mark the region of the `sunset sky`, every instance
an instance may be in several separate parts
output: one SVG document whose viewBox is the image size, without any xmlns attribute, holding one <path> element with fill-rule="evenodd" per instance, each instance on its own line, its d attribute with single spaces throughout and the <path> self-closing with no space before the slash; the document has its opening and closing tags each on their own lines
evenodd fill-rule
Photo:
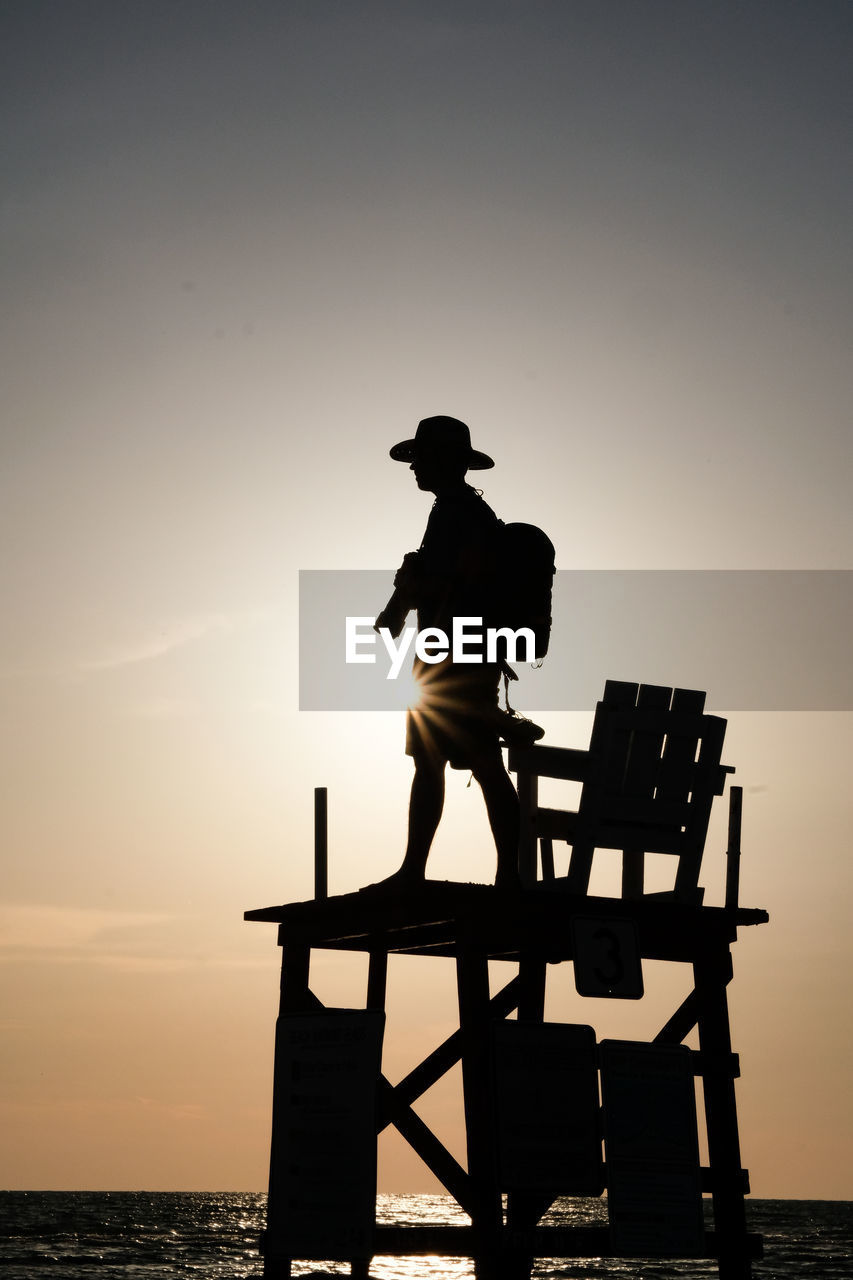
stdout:
<svg viewBox="0 0 853 1280">
<path fill-rule="evenodd" d="M 3 327 L 0 505 L 2 772 L 0 1188 L 264 1189 L 279 956 L 274 926 L 242 923 L 243 910 L 311 896 L 313 787 L 329 786 L 331 891 L 349 891 L 395 870 L 402 855 L 410 771 L 401 713 L 298 710 L 298 571 L 391 569 L 420 541 L 430 502 L 387 451 L 429 413 L 457 415 L 497 466 L 477 479 L 498 514 L 547 529 L 561 569 L 853 569 L 851 10 L 845 0 L 11 0 L 0 7 Z M 851 707 L 837 712 L 730 709 L 708 683 L 708 708 L 730 718 L 724 758 L 745 790 L 742 902 L 770 910 L 771 925 L 741 932 L 730 991 L 743 1154 L 756 1197 L 850 1198 Z M 395 1080 L 452 1028 L 452 968 L 438 960 L 392 962 L 385 1073 Z M 593 1024 L 600 1037 L 653 1034 L 677 1004 L 685 977 L 651 965 L 640 1005 L 579 999 L 566 966 L 552 973 L 548 1017 Z M 455 773 L 429 875 L 487 882 L 495 862 L 480 795 Z M 364 970 L 358 958 L 321 958 L 315 990 L 336 1004 L 364 1002 Z M 382 1140 L 379 1184 L 386 1190 L 438 1189 L 400 1143 Z M 553 640 L 548 664 L 592 661 L 602 642 L 577 615 Z M 719 801 L 703 873 L 708 902 L 722 899 L 725 813 Z M 537 714 L 556 745 L 586 746 L 591 714 Z M 458 1153 L 448 1088 L 425 1110 Z M 600 678 L 646 679 L 646 672 L 601 670 Z"/>
</svg>

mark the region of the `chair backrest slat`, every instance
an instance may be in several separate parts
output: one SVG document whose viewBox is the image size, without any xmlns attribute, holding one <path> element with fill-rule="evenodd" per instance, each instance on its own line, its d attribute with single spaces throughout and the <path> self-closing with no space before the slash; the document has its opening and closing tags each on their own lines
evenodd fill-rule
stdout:
<svg viewBox="0 0 853 1280">
<path fill-rule="evenodd" d="M 646 798 L 654 796 L 661 762 L 661 751 L 665 736 L 665 714 L 660 717 L 660 728 L 651 724 L 644 728 L 642 715 L 638 714 L 629 735 L 628 750 L 621 790 L 621 795 Z M 672 691 L 668 688 L 651 685 L 641 685 L 638 691 L 637 712 L 668 712 Z"/>
</svg>

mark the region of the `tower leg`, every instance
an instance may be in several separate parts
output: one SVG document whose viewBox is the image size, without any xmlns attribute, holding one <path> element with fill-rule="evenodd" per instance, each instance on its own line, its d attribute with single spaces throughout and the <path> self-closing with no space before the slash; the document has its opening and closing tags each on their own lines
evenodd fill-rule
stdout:
<svg viewBox="0 0 853 1280">
<path fill-rule="evenodd" d="M 461 944 L 457 956 L 457 979 L 461 1037 L 464 1108 L 466 1127 L 468 1170 L 471 1181 L 472 1204 L 471 1209 L 475 1242 L 475 1274 L 479 1280 L 504 1280 L 500 1271 L 503 1228 L 503 1214 L 498 1178 L 490 1062 L 491 1050 L 488 959 L 483 949 Z"/>
<path fill-rule="evenodd" d="M 712 1186 L 715 1231 L 719 1250 L 719 1273 L 721 1280 L 750 1280 L 752 1269 L 747 1244 L 747 1231 L 736 1106 L 726 985 L 731 978 L 732 966 L 730 950 L 726 945 L 702 956 L 694 963 L 695 985 L 699 1006 L 698 1028 L 700 1047 L 708 1069 L 702 1075 Z"/>
<path fill-rule="evenodd" d="M 551 1205 L 553 1197 L 543 1192 L 517 1190 L 507 1194 L 507 1228 L 514 1245 L 513 1270 L 507 1274 L 523 1280 L 530 1276 L 533 1260 L 532 1234 L 539 1220 Z M 518 1012 L 518 1021 L 542 1023 L 544 1019 L 546 980 L 546 961 L 540 956 L 526 954 L 521 957 L 519 965 L 520 990 Z"/>
<path fill-rule="evenodd" d="M 309 1002 L 310 947 L 299 944 L 288 944 L 282 948 L 281 986 L 280 993 L 280 1015 L 305 1009 Z M 268 1204 L 272 1206 L 278 1202 L 278 1170 L 276 1166 L 276 1153 L 282 1148 L 278 1134 L 282 1123 L 274 1076 L 272 1111 L 272 1133 Z M 264 1256 L 264 1280 L 289 1280 L 291 1273 L 291 1260 L 280 1256 L 270 1257 Z M 276 1043 L 278 1043 L 278 1029 L 277 1025 Z"/>
<path fill-rule="evenodd" d="M 382 949 L 374 949 L 369 952 L 369 965 L 366 1004 L 367 1009 L 375 1009 L 384 1010 L 385 1006 L 387 983 L 388 953 Z"/>
</svg>

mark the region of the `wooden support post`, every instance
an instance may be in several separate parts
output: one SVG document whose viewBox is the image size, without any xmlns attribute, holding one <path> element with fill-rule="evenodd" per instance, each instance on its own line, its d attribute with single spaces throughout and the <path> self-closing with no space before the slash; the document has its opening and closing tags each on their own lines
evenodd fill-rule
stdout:
<svg viewBox="0 0 853 1280">
<path fill-rule="evenodd" d="M 594 853 L 594 848 L 584 833 L 578 836 L 572 846 L 567 877 L 567 884 L 570 894 L 584 895 L 588 893 L 590 879 Z"/>
<path fill-rule="evenodd" d="M 327 788 L 318 786 L 314 791 L 314 895 L 316 900 L 325 900 L 328 896 L 328 837 L 327 814 Z"/>
<path fill-rule="evenodd" d="M 386 997 L 388 956 L 388 950 L 376 948 L 370 951 L 366 1000 L 366 1009 L 384 1010 Z M 353 1260 L 351 1264 L 351 1274 L 354 1280 L 369 1280 L 370 1260 Z M 382 1092 L 380 1076 L 377 1112 L 378 1117 L 382 1110 L 381 1103 Z"/>
<path fill-rule="evenodd" d="M 456 961 L 462 1056 L 463 1089 L 467 1144 L 468 1169 L 471 1185 L 471 1211 L 475 1243 L 475 1275 L 478 1280 L 499 1280 L 503 1213 L 497 1174 L 496 1136 L 494 1120 L 490 1062 L 491 1049 L 488 959 L 485 950 L 460 939 Z"/>
<path fill-rule="evenodd" d="M 741 786 L 731 786 L 730 793 L 726 874 L 725 905 L 727 909 L 737 909 L 739 896 L 739 878 L 741 849 L 742 802 L 743 790 Z"/>
<path fill-rule="evenodd" d="M 507 1228 L 512 1244 L 512 1251 L 508 1250 L 505 1266 L 506 1277 L 516 1280 L 528 1280 L 534 1259 L 533 1254 L 532 1234 L 539 1220 L 551 1205 L 553 1197 L 543 1192 L 515 1190 L 507 1193 Z M 523 953 L 519 962 L 520 993 L 517 1020 L 532 1023 L 544 1022 L 547 968 L 545 959 L 538 954 Z"/>
<path fill-rule="evenodd" d="M 520 818 L 518 866 L 522 884 L 527 887 L 536 883 L 538 852 L 537 844 L 536 815 L 538 803 L 538 777 L 528 769 L 519 769 L 517 776 L 517 789 L 519 798 Z"/>
<path fill-rule="evenodd" d="M 366 1009 L 384 1010 L 386 997 L 388 960 L 388 951 L 383 947 L 375 947 L 369 954 L 369 962 L 366 1001 Z M 370 1259 L 352 1260 L 351 1267 L 352 1280 L 369 1280 Z M 377 1116 L 381 1113 L 382 1083 L 384 1079 L 381 1075 L 378 1082 L 379 1090 L 377 1100 Z"/>
<path fill-rule="evenodd" d="M 280 1013 L 300 1011 L 312 1006 L 312 1000 L 309 988 L 310 958 L 310 947 L 302 944 L 286 944 L 282 949 Z"/>
<path fill-rule="evenodd" d="M 519 961 L 519 989 L 518 1020 L 523 1021 L 541 1023 L 544 1019 L 544 1012 L 547 968 L 545 958 L 537 954 L 523 953 Z"/>
<path fill-rule="evenodd" d="M 645 855 L 642 849 L 627 849 L 623 851 L 622 872 L 622 897 L 628 900 L 637 900 L 643 896 L 644 888 L 644 867 Z"/>
<path fill-rule="evenodd" d="M 282 947 L 282 959 L 279 1016 L 305 1009 L 312 1006 L 312 997 L 309 987 L 310 947 L 300 944 L 288 944 Z M 277 1153 L 282 1149 L 282 1140 L 279 1132 L 282 1126 L 282 1116 L 274 1082 L 272 1105 L 272 1126 L 269 1183 L 269 1204 L 277 1203 L 279 1198 L 278 1183 Z M 291 1260 L 283 1257 L 270 1257 L 264 1256 L 264 1280 L 291 1280 Z M 278 1023 L 276 1033 L 276 1047 L 279 1041 Z"/>
<path fill-rule="evenodd" d="M 719 1280 L 749 1280 L 752 1274 L 748 1246 L 733 1070 L 724 1069 L 721 1063 L 733 1063 L 726 988 L 731 976 L 731 954 L 727 944 L 722 944 L 702 954 L 694 963 L 695 988 L 699 1011 L 698 1026 L 700 1049 L 709 1067 L 702 1075 L 712 1187 L 715 1232 L 719 1250 Z"/>
<path fill-rule="evenodd" d="M 279 1258 L 271 1259 L 264 1258 L 263 1274 L 264 1280 L 291 1280 L 292 1270 L 292 1265 L 290 1259 Z"/>
<path fill-rule="evenodd" d="M 366 1005 L 368 1009 L 384 1010 L 385 1006 L 387 979 L 388 953 L 385 949 L 373 948 L 369 954 L 369 962 Z"/>
</svg>

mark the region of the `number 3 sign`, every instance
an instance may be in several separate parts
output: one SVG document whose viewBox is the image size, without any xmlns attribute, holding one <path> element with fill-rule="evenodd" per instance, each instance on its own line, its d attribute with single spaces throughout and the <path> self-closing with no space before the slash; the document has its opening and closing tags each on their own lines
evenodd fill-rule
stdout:
<svg viewBox="0 0 853 1280">
<path fill-rule="evenodd" d="M 571 921 L 576 989 L 580 995 L 590 997 L 638 999 L 643 996 L 643 980 L 636 926 L 634 921 L 584 917 L 574 917 Z"/>
</svg>

